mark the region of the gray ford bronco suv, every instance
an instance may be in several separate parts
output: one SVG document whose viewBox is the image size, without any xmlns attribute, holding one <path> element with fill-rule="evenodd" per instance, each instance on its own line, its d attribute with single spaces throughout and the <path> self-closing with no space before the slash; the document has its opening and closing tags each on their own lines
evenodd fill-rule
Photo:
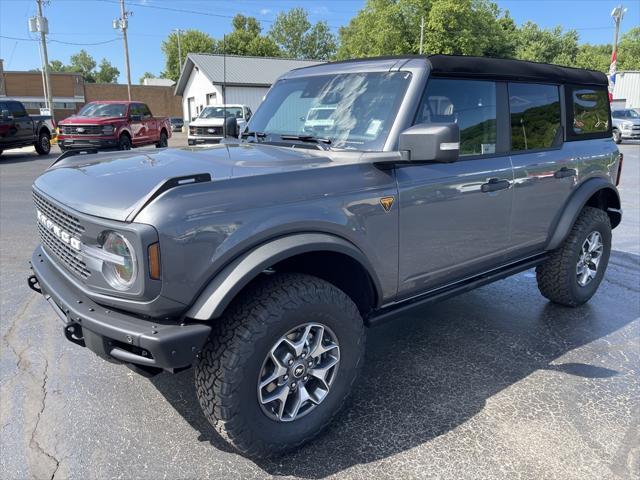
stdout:
<svg viewBox="0 0 640 480">
<path fill-rule="evenodd" d="M 534 267 L 541 293 L 552 302 L 574 308 L 593 297 L 605 273 L 611 248 L 611 230 L 621 222 L 617 188 L 622 157 L 612 139 L 611 118 L 604 73 L 510 60 L 439 55 L 368 59 L 324 64 L 289 72 L 275 83 L 240 136 L 213 147 L 63 155 L 34 182 L 33 196 L 41 242 L 33 254 L 29 285 L 42 294 L 63 321 L 63 332 L 70 341 L 145 375 L 194 367 L 197 396 L 207 418 L 225 439 L 247 455 L 262 456 L 286 451 L 312 438 L 331 421 L 349 393 L 363 361 L 365 328 L 398 314 Z"/>
</svg>

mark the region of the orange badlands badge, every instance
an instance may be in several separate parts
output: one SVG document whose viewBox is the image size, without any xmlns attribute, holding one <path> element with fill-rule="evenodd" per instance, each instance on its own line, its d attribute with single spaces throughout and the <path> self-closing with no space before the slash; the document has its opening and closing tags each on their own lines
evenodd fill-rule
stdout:
<svg viewBox="0 0 640 480">
<path fill-rule="evenodd" d="M 387 197 L 383 197 L 379 200 L 381 205 L 385 211 L 385 212 L 389 212 L 394 202 L 395 198 L 392 196 L 385 196 Z"/>
</svg>

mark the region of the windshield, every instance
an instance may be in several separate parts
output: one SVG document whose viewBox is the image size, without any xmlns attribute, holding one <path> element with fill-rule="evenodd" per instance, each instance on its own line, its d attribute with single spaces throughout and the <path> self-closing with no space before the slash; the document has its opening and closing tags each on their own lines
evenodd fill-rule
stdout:
<svg viewBox="0 0 640 480">
<path fill-rule="evenodd" d="M 86 117 L 122 117 L 126 116 L 127 110 L 127 104 L 111 103 L 107 104 L 99 103 L 89 103 L 82 108 L 78 113 L 77 116 Z"/>
<path fill-rule="evenodd" d="M 629 117 L 632 118 L 640 118 L 640 114 L 634 110 L 629 110 L 628 113 Z"/>
<path fill-rule="evenodd" d="M 281 80 L 275 84 L 251 120 L 248 130 L 274 135 L 312 136 L 331 140 L 331 148 L 376 151 L 382 150 L 411 77 L 409 72 L 368 72 L 313 76 Z"/>
<path fill-rule="evenodd" d="M 227 107 L 217 106 L 215 107 L 211 106 L 205 108 L 200 114 L 199 118 L 215 118 L 234 117 L 241 119 L 243 118 L 243 113 L 241 107 Z"/>
</svg>

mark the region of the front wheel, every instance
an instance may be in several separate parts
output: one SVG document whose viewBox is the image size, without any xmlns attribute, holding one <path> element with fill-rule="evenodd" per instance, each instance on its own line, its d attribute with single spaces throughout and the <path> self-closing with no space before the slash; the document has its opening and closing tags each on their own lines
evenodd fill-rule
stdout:
<svg viewBox="0 0 640 480">
<path fill-rule="evenodd" d="M 132 147 L 131 140 L 129 136 L 125 134 L 121 134 L 119 138 L 118 145 L 118 149 L 121 150 L 130 150 Z"/>
<path fill-rule="evenodd" d="M 550 258 L 536 268 L 537 285 L 541 293 L 552 302 L 567 306 L 575 307 L 586 303 L 595 293 L 603 277 L 608 264 L 611 248 L 611 226 L 609 217 L 603 210 L 591 207 L 585 207 L 576 221 L 569 235 L 560 248 L 552 252 Z"/>
<path fill-rule="evenodd" d="M 38 154 L 42 155 L 46 155 L 50 153 L 51 148 L 50 137 L 49 133 L 45 131 L 41 131 L 39 135 L 37 142 L 35 144 L 35 148 Z"/>
<path fill-rule="evenodd" d="M 326 427 L 344 403 L 361 366 L 364 347 L 364 329 L 362 319 L 353 301 L 339 289 L 329 283 L 312 276 L 299 274 L 274 274 L 256 283 L 239 298 L 218 321 L 196 365 L 195 378 L 197 395 L 204 414 L 225 440 L 247 455 L 259 457 L 286 452 L 311 439 Z"/>
<path fill-rule="evenodd" d="M 614 129 L 612 133 L 612 135 L 613 139 L 616 144 L 621 144 L 622 142 L 622 136 L 620 131 L 616 129 Z"/>
</svg>

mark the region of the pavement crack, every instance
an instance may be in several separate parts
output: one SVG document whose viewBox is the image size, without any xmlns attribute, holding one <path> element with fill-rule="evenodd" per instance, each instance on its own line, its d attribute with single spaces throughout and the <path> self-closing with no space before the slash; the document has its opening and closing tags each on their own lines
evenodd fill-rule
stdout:
<svg viewBox="0 0 640 480">
<path fill-rule="evenodd" d="M 37 439 L 37 433 L 40 421 L 46 407 L 46 400 L 48 392 L 47 388 L 48 376 L 48 370 L 49 364 L 48 360 L 44 358 L 45 363 L 42 383 L 41 386 L 41 405 L 37 415 L 34 427 L 31 433 L 29 446 L 36 449 L 43 455 L 47 457 L 55 463 L 54 468 L 49 478 L 51 480 L 55 477 L 60 465 L 60 461 L 55 456 L 44 449 Z"/>
</svg>

